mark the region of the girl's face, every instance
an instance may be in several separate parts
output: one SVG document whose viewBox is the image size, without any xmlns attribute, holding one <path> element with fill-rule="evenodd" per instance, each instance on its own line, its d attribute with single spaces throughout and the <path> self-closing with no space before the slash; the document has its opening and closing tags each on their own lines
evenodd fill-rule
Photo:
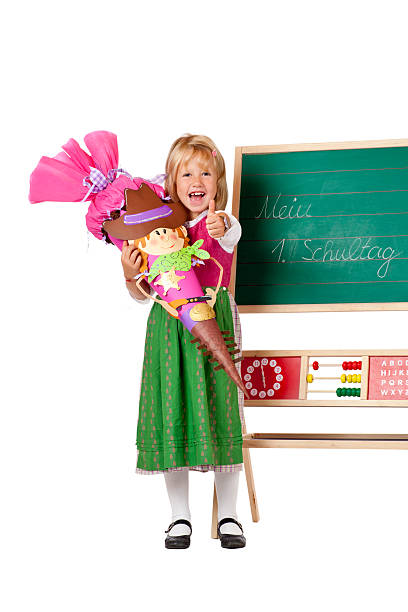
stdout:
<svg viewBox="0 0 408 612">
<path fill-rule="evenodd" d="M 199 156 L 194 156 L 187 162 L 180 165 L 176 179 L 176 185 L 178 198 L 189 211 L 188 215 L 189 220 L 193 220 L 201 213 L 209 207 L 209 202 L 216 197 L 217 189 L 217 176 L 214 161 L 201 160 Z"/>
</svg>

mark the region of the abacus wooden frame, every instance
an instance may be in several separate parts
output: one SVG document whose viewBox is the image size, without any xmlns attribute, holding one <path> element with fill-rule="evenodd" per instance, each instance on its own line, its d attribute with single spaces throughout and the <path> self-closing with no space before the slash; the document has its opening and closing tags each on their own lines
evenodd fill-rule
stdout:
<svg viewBox="0 0 408 612">
<path fill-rule="evenodd" d="M 391 357 L 408 356 L 408 348 L 387 350 L 383 349 L 324 350 L 301 350 L 297 351 L 287 350 L 250 350 L 242 351 L 243 358 L 284 357 L 301 357 L 299 392 L 299 399 L 271 400 L 264 399 L 250 400 L 245 399 L 244 405 L 248 407 L 253 406 L 322 406 L 369 407 L 408 407 L 408 400 L 367 400 L 368 388 L 369 358 L 377 356 Z M 309 371 L 309 361 L 310 357 L 338 357 L 343 359 L 347 357 L 355 357 L 362 361 L 361 376 L 362 376 L 360 397 L 349 397 L 345 399 L 327 400 L 307 399 L 307 387 L 306 376 Z"/>
</svg>

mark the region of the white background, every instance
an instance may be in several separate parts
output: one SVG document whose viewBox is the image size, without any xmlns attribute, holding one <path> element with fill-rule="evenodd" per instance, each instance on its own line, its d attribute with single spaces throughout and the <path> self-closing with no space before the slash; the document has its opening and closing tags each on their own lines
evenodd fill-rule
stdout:
<svg viewBox="0 0 408 612">
<path fill-rule="evenodd" d="M 251 455 L 262 521 L 252 523 L 244 478 L 241 474 L 238 510 L 248 540 L 245 550 L 225 551 L 210 535 L 213 474 L 191 474 L 192 545 L 188 551 L 165 551 L 163 534 L 171 518 L 163 476 L 135 476 L 137 408 L 147 308 L 129 299 L 122 277 L 119 251 L 86 235 L 84 204 L 28 204 L 29 175 L 42 155 L 55 155 L 70 136 L 80 141 L 90 130 L 105 129 L 118 133 L 121 166 L 133 174 L 149 178 L 162 171 L 170 143 L 184 132 L 209 134 L 225 156 L 231 197 L 235 145 L 407 138 L 406 25 L 402 1 L 293 2 L 184 2 L 38 2 L 9 5 L 3 14 L 2 173 L 2 354 L 1 497 L 3 610 L 90 611 L 174 608 L 180 611 L 272 606 L 279 611 L 406 610 L 407 486 L 408 451 L 254 450 Z M 407 312 L 242 315 L 244 348 L 298 349 L 407 348 Z M 251 409 L 246 410 L 248 431 L 408 432 L 408 413 L 403 409 Z"/>
</svg>

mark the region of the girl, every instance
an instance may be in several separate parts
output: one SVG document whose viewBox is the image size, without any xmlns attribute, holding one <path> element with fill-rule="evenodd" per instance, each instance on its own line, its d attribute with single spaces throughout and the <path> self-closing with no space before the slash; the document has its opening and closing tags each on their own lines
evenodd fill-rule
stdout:
<svg viewBox="0 0 408 612">
<path fill-rule="evenodd" d="M 191 335 L 182 324 L 155 302 L 150 313 L 147 329 L 137 432 L 138 459 L 136 471 L 141 474 L 163 473 L 172 509 L 172 522 L 167 531 L 166 548 L 184 548 L 190 545 L 191 528 L 188 498 L 188 470 L 214 471 L 218 502 L 218 533 L 222 547 L 235 548 L 245 546 L 245 538 L 236 513 L 236 503 L 239 473 L 242 469 L 242 440 L 241 427 L 243 396 L 239 391 L 239 408 L 237 389 L 223 370 L 216 371 L 205 356 L 190 343 Z M 224 266 L 223 289 L 218 292 L 214 308 L 219 329 L 231 330 L 239 347 L 241 339 L 239 320 L 235 302 L 227 290 L 234 247 L 240 238 L 241 230 L 238 221 L 231 216 L 224 221 L 220 213 L 226 206 L 227 197 L 224 160 L 212 141 L 206 137 L 186 135 L 175 141 L 170 150 L 166 165 L 165 191 L 154 179 L 150 182 L 132 177 L 118 166 L 117 136 L 104 130 L 87 134 L 84 139 L 90 153 L 85 152 L 73 138 L 62 147 L 64 151 L 52 158 L 43 156 L 31 176 L 29 200 L 33 203 L 45 201 L 90 202 L 85 224 L 93 235 L 122 248 L 122 264 L 129 291 L 137 301 L 149 301 L 136 287 L 134 278 L 139 273 L 141 258 L 136 248 L 107 234 L 103 226 L 105 221 L 124 213 L 124 189 L 139 189 L 144 182 L 162 199 L 171 197 L 185 206 L 188 212 L 188 220 L 185 225 L 192 243 L 203 237 L 202 247 Z M 215 287 L 219 270 L 212 261 L 205 266 L 197 265 L 197 275 L 202 286 Z M 150 293 L 149 285 L 144 284 L 144 290 Z"/>
<path fill-rule="evenodd" d="M 137 431 L 138 454 L 136 472 L 140 474 L 152 474 L 163 473 L 172 510 L 172 521 L 168 529 L 165 544 L 167 548 L 186 548 L 190 545 L 191 523 L 188 495 L 189 470 L 203 471 L 213 470 L 218 502 L 218 533 L 222 547 L 235 548 L 246 546 L 242 528 L 237 519 L 236 508 L 239 474 L 242 469 L 242 440 L 241 427 L 243 396 L 229 380 L 224 371 L 216 372 L 206 358 L 190 342 L 189 333 L 179 321 L 169 316 L 159 304 L 154 303 L 148 319 Z M 238 220 L 222 212 L 228 202 L 224 160 L 212 140 L 204 136 L 186 135 L 174 141 L 167 158 L 165 189 L 173 201 L 182 203 L 188 211 L 188 219 L 185 224 L 191 243 L 201 238 L 205 240 L 201 246 L 220 262 L 224 269 L 222 284 L 214 307 L 218 324 L 221 330 L 229 329 L 240 347 L 241 335 L 237 307 L 228 289 L 234 247 L 240 238 L 241 230 Z M 138 249 L 124 241 L 122 252 L 122 264 L 127 287 L 132 297 L 142 303 L 150 302 L 136 287 L 142 259 Z M 202 287 L 214 287 L 217 283 L 219 270 L 211 260 L 204 266 L 196 266 L 196 273 Z M 150 294 L 151 288 L 145 282 L 143 289 Z"/>
</svg>

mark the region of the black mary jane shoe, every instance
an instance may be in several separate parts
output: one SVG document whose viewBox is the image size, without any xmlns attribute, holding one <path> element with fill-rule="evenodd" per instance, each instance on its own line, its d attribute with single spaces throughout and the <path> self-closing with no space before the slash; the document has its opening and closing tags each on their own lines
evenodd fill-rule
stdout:
<svg viewBox="0 0 408 612">
<path fill-rule="evenodd" d="M 165 540 L 165 547 L 169 549 L 184 549 L 190 547 L 190 537 L 192 533 L 192 525 L 188 520 L 184 519 L 178 519 L 170 524 L 167 531 L 164 532 L 167 533 L 171 530 L 174 525 L 181 524 L 186 524 L 190 529 L 190 535 L 167 536 Z"/>
<path fill-rule="evenodd" d="M 218 522 L 217 531 L 218 537 L 221 543 L 221 547 L 226 548 L 233 549 L 238 548 L 242 548 L 246 546 L 246 539 L 243 534 L 243 530 L 242 525 L 235 519 L 231 517 L 226 517 L 228 518 L 224 518 Z M 223 533 L 220 532 L 220 527 L 229 521 L 236 524 L 241 528 L 242 534 L 238 535 Z"/>
</svg>

